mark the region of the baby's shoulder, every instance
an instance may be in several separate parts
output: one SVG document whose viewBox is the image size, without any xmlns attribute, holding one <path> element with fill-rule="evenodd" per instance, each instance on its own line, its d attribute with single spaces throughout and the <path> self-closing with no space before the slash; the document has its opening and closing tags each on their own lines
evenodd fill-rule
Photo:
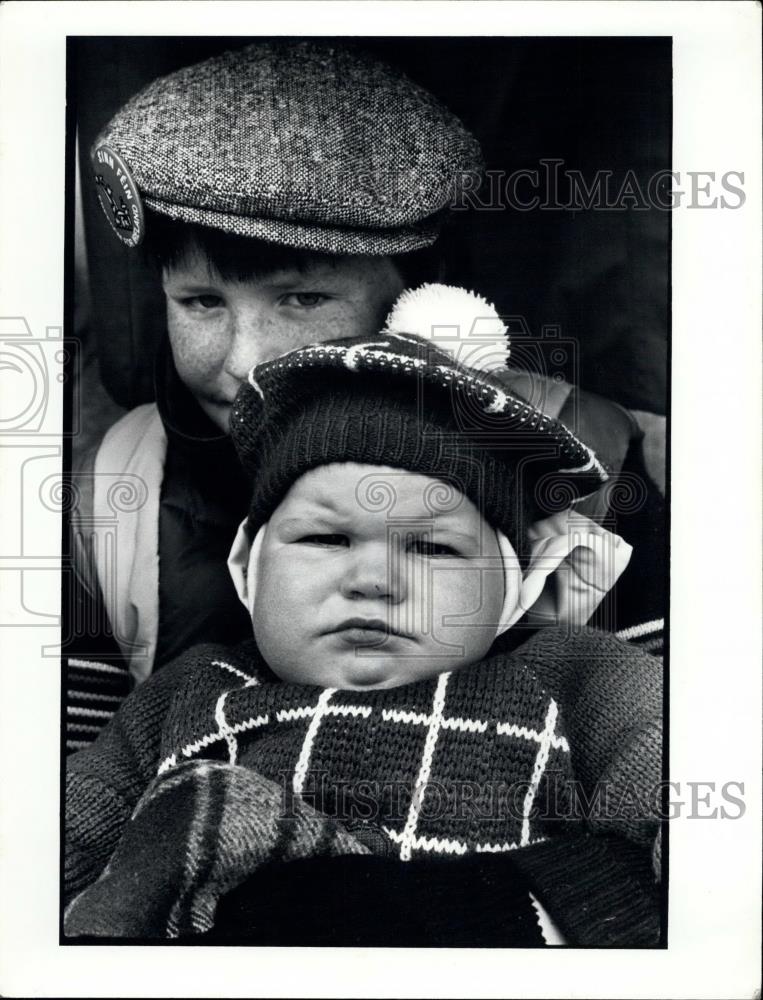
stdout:
<svg viewBox="0 0 763 1000">
<path fill-rule="evenodd" d="M 232 683 L 266 683 L 272 681 L 272 675 L 262 659 L 253 640 L 246 640 L 235 646 L 213 643 L 203 643 L 192 647 L 158 671 L 151 680 L 165 676 L 167 683 L 171 683 L 178 687 L 195 686 L 200 692 L 207 688 L 230 687 Z"/>
<path fill-rule="evenodd" d="M 482 664 L 483 669 L 495 671 L 511 667 L 511 674 L 515 679 L 522 672 L 529 674 L 550 694 L 559 700 L 583 687 L 599 687 L 604 692 L 629 690 L 635 685 L 660 698 L 662 687 L 662 664 L 660 660 L 612 633 L 588 627 L 547 627 L 536 631 L 532 636 L 509 652 L 496 654 Z"/>
</svg>

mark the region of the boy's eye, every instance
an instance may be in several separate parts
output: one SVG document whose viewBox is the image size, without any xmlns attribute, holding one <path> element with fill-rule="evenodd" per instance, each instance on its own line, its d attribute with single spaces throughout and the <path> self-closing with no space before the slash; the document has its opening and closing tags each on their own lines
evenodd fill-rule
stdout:
<svg viewBox="0 0 763 1000">
<path fill-rule="evenodd" d="M 187 297 L 182 300 L 182 304 L 187 307 L 199 311 L 204 311 L 220 307 L 224 303 L 220 296 L 208 294 L 210 295 L 203 295 Z"/>
<path fill-rule="evenodd" d="M 328 296 L 321 293 L 295 292 L 286 294 L 282 298 L 282 304 L 289 306 L 296 306 L 300 308 L 313 308 L 318 306 L 328 299 Z"/>
<path fill-rule="evenodd" d="M 328 547 L 349 547 L 349 540 L 347 536 L 342 534 L 327 534 L 314 534 L 302 536 L 297 540 L 299 544 L 304 544 Z"/>
<path fill-rule="evenodd" d="M 419 539 L 411 542 L 408 547 L 409 552 L 426 557 L 457 557 L 461 554 L 454 548 L 447 544 L 433 542 L 423 539 Z"/>
</svg>

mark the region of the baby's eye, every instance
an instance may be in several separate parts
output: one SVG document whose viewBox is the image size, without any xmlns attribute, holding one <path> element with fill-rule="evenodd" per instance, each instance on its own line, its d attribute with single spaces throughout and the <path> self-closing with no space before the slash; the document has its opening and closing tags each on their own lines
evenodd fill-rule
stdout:
<svg viewBox="0 0 763 1000">
<path fill-rule="evenodd" d="M 315 308 L 323 304 L 329 297 L 323 293 L 313 292 L 295 292 L 284 295 L 281 300 L 283 305 L 292 306 L 305 309 Z"/>
<path fill-rule="evenodd" d="M 421 539 L 411 541 L 408 547 L 408 551 L 425 557 L 457 557 L 461 554 L 454 548 L 447 544 L 433 542 Z"/>
<path fill-rule="evenodd" d="M 208 295 L 191 296 L 182 299 L 182 304 L 186 307 L 200 312 L 217 308 L 223 304 L 223 300 L 220 296 L 208 294 Z"/>
<path fill-rule="evenodd" d="M 333 534 L 327 533 L 325 534 L 314 534 L 302 536 L 297 540 L 299 544 L 304 544 L 327 547 L 345 547 L 349 546 L 349 540 L 347 536 L 342 534 Z"/>
</svg>

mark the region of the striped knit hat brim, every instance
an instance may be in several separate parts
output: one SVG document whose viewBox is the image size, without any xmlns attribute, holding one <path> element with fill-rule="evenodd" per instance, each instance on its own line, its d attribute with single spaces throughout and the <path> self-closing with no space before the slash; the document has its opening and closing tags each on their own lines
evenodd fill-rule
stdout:
<svg viewBox="0 0 763 1000">
<path fill-rule="evenodd" d="M 311 468 L 327 463 L 347 461 L 405 469 L 451 483 L 469 498 L 492 526 L 501 530 L 514 543 L 521 539 L 519 510 L 542 511 L 550 495 L 558 506 L 560 492 L 569 503 L 598 489 L 609 476 L 592 451 L 559 422 L 553 420 L 503 386 L 499 375 L 466 368 L 433 344 L 418 337 L 385 332 L 373 338 L 355 337 L 308 346 L 254 368 L 240 389 L 231 411 L 231 434 L 241 460 L 254 482 L 250 521 L 251 536 L 266 521 L 294 481 Z"/>
</svg>

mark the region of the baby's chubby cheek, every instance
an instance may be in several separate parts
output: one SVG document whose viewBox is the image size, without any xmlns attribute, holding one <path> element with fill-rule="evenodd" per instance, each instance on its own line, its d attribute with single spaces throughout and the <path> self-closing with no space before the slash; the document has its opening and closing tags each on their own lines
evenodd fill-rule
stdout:
<svg viewBox="0 0 763 1000">
<path fill-rule="evenodd" d="M 319 609 L 315 594 L 311 593 L 309 583 L 304 573 L 291 571 L 287 560 L 272 557 L 271 553 L 263 550 L 258 569 L 258 580 L 252 615 L 253 630 L 260 652 L 270 667 L 279 677 L 307 684 L 319 682 L 309 674 L 299 676 L 305 662 L 314 661 L 316 641 L 316 621 Z"/>
<path fill-rule="evenodd" d="M 433 567 L 431 582 L 431 608 L 424 608 L 422 631 L 432 645 L 450 646 L 464 650 L 459 663 L 454 663 L 453 667 L 470 665 L 483 657 L 493 644 L 504 603 L 504 573 L 493 564 L 473 566 L 465 570 L 438 570 L 437 566 Z"/>
</svg>

